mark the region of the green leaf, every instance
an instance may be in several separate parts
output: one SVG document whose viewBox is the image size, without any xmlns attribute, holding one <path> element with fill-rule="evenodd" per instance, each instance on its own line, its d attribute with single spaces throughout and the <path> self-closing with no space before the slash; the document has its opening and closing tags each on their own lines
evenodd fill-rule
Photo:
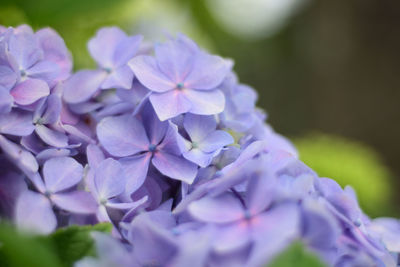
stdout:
<svg viewBox="0 0 400 267">
<path fill-rule="evenodd" d="M 0 224 L 0 266 L 9 267 L 19 267 L 23 266 L 38 267 L 57 267 L 62 266 L 59 259 L 58 259 L 51 246 L 45 242 L 39 240 L 32 236 L 19 233 L 12 227 L 6 224 Z"/>
<path fill-rule="evenodd" d="M 40 237 L 43 239 L 53 247 L 55 252 L 65 267 L 66 266 L 72 266 L 74 262 L 86 256 L 95 256 L 94 242 L 90 236 L 90 232 L 94 231 L 107 232 L 111 232 L 112 225 L 108 223 L 102 223 L 92 226 L 72 226 L 65 228 L 61 228 L 47 237 Z"/>
<path fill-rule="evenodd" d="M 290 246 L 283 252 L 274 259 L 273 259 L 271 263 L 266 266 L 271 267 L 294 267 L 292 266 L 301 267 L 322 267 L 326 266 L 315 254 L 305 249 L 303 244 L 300 242 L 295 242 Z"/>
</svg>

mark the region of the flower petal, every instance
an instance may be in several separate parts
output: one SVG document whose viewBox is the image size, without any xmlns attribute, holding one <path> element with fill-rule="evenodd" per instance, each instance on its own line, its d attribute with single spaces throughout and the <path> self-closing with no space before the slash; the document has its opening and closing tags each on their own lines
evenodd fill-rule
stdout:
<svg viewBox="0 0 400 267">
<path fill-rule="evenodd" d="M 155 92 L 165 92 L 175 88 L 176 84 L 171 81 L 159 70 L 155 59 L 149 56 L 138 56 L 130 60 L 128 64 L 132 70 L 139 81 L 145 86 L 151 90 Z"/>
<path fill-rule="evenodd" d="M 7 114 L 0 114 L 0 133 L 13 135 L 18 136 L 26 136 L 32 133 L 35 127 L 32 122 L 32 115 L 30 112 L 14 110 Z"/>
<path fill-rule="evenodd" d="M 210 153 L 222 148 L 227 145 L 234 143 L 234 139 L 233 138 L 230 134 L 225 131 L 219 130 L 217 130 L 208 135 L 208 136 L 199 143 L 199 148 L 203 151 L 207 153 Z"/>
<path fill-rule="evenodd" d="M 113 62 L 115 67 L 119 67 L 120 66 L 125 65 L 129 62 L 128 61 L 132 59 L 139 49 L 140 44 L 144 36 L 138 35 L 134 36 L 130 36 L 125 38 L 123 38 L 123 40 L 119 42 L 114 52 L 113 57 Z"/>
<path fill-rule="evenodd" d="M 52 129 L 44 125 L 36 125 L 36 127 L 35 131 L 42 141 L 43 141 L 47 144 L 54 147 L 61 148 L 68 146 L 68 137 L 63 133 Z"/>
<path fill-rule="evenodd" d="M 100 121 L 100 122 L 97 126 L 97 135 L 100 142 L 107 151 L 114 156 L 122 157 L 132 155 L 148 149 L 149 143 L 145 130 L 141 122 L 132 116 L 130 115 L 122 115 L 124 116 L 112 117 L 107 117 Z"/>
<path fill-rule="evenodd" d="M 104 81 L 101 85 L 101 89 L 119 88 L 130 89 L 132 86 L 133 77 L 134 77 L 132 70 L 127 66 L 123 66 L 111 72 Z"/>
<path fill-rule="evenodd" d="M 83 177 L 83 168 L 77 161 L 72 158 L 68 157 L 58 157 L 47 160 L 44 164 L 43 169 L 43 173 L 46 189 L 53 193 L 67 189 L 75 185 L 80 182 Z"/>
<path fill-rule="evenodd" d="M 215 131 L 217 124 L 215 118 L 212 116 L 206 116 L 196 115 L 188 113 L 189 114 L 185 114 L 184 120 L 183 123 L 184 127 L 190 138 L 192 142 L 199 142 L 203 140 L 207 135 L 214 131 Z"/>
<path fill-rule="evenodd" d="M 171 178 L 183 181 L 189 184 L 193 182 L 196 176 L 197 172 L 197 165 L 192 163 L 181 157 L 180 157 L 166 153 L 156 152 L 152 160 L 153 165 L 163 174 Z"/>
<path fill-rule="evenodd" d="M 126 177 L 123 171 L 121 164 L 117 161 L 113 159 L 109 158 L 99 164 L 98 168 L 95 171 L 95 185 L 97 192 L 98 197 L 103 200 L 106 200 L 113 197 L 117 196 L 125 191 L 126 181 Z"/>
<path fill-rule="evenodd" d="M 219 90 L 206 91 L 192 90 L 186 89 L 188 90 L 184 90 L 184 94 L 186 98 L 190 101 L 191 105 L 189 112 L 194 114 L 203 115 L 212 115 L 220 113 L 224 110 L 225 102 L 225 98 L 223 93 Z"/>
<path fill-rule="evenodd" d="M 57 225 L 57 221 L 51 206 L 50 202 L 47 198 L 40 194 L 32 192 L 27 190 L 19 196 L 16 206 L 15 220 L 18 227 L 27 230 L 32 231 L 43 234 L 47 234 L 51 232 L 55 229 Z"/>
<path fill-rule="evenodd" d="M 158 117 L 162 122 L 168 119 L 173 118 L 179 115 L 187 112 L 191 110 L 192 106 L 189 100 L 183 95 L 181 91 L 177 90 L 173 90 L 163 93 L 157 93 L 151 94 L 149 98 L 152 105 Z"/>
<path fill-rule="evenodd" d="M 43 55 L 43 51 L 40 49 L 39 44 L 37 40 L 32 32 L 24 31 L 20 31 L 16 34 L 12 34 L 9 39 L 9 52 L 12 57 L 17 63 L 19 68 L 26 70 L 41 59 L 42 59 Z"/>
<path fill-rule="evenodd" d="M 0 66 L 0 86 L 2 86 L 9 90 L 13 87 L 17 80 L 17 76 L 13 70 L 5 66 Z"/>
<path fill-rule="evenodd" d="M 85 214 L 92 214 L 96 213 L 97 209 L 97 204 L 93 197 L 89 192 L 83 191 L 72 191 L 74 192 L 52 194 L 50 198 L 58 207 L 64 210 L 69 211 L 74 213 Z"/>
<path fill-rule="evenodd" d="M 60 72 L 59 66 L 54 62 L 50 61 L 41 61 L 34 65 L 26 71 L 27 75 L 31 78 L 43 80 L 45 81 L 51 86 L 55 84 L 54 82 L 55 80 L 58 76 Z"/>
<path fill-rule="evenodd" d="M 147 153 L 140 155 L 136 155 L 132 157 L 128 157 L 120 159 L 119 161 L 123 167 L 126 178 L 127 178 L 126 191 L 130 194 L 134 192 L 140 187 L 142 186 L 147 176 L 147 174 L 151 157 L 151 153 Z"/>
<path fill-rule="evenodd" d="M 184 153 L 183 152 L 183 157 L 192 162 L 195 163 L 201 167 L 204 168 L 210 165 L 211 162 L 213 158 L 213 154 L 211 153 L 205 153 L 199 149 L 198 148 L 194 148 Z"/>
<path fill-rule="evenodd" d="M 97 91 L 100 87 L 102 83 L 107 76 L 107 74 L 105 71 L 95 70 L 82 70 L 72 75 L 69 79 L 65 81 L 64 88 L 63 97 L 66 102 L 71 104 L 75 104 L 84 102 L 91 98 Z"/>
<path fill-rule="evenodd" d="M 41 98 L 46 96 L 50 94 L 50 90 L 46 82 L 42 80 L 36 79 L 28 79 L 18 84 L 12 89 L 10 93 L 14 97 L 14 101 L 18 104 L 23 105 L 27 105 L 31 104 L 35 102 Z"/>
<path fill-rule="evenodd" d="M 8 90 L 3 87 L 0 84 L 0 114 L 10 113 L 13 103 L 13 97 L 9 94 Z"/>
</svg>

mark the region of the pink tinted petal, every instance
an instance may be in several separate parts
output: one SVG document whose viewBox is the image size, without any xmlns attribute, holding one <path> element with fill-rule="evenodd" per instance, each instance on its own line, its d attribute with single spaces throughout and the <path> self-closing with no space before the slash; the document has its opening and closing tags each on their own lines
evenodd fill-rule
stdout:
<svg viewBox="0 0 400 267">
<path fill-rule="evenodd" d="M 207 153 L 210 153 L 222 148 L 227 145 L 234 143 L 234 139 L 233 138 L 230 134 L 225 131 L 219 130 L 217 130 L 208 135 L 208 136 L 199 143 L 199 148 L 203 151 Z"/>
<path fill-rule="evenodd" d="M 132 36 L 124 38 L 123 40 L 119 42 L 114 52 L 113 57 L 113 62 L 115 67 L 119 67 L 123 65 L 127 64 L 128 61 L 132 59 L 137 52 L 139 48 L 141 42 L 144 36 L 138 35 L 134 36 Z"/>
<path fill-rule="evenodd" d="M 177 90 L 172 90 L 167 92 L 158 94 L 158 93 L 151 94 L 149 98 L 152 105 L 159 119 L 162 121 L 175 117 L 179 115 L 187 112 L 191 110 L 192 106 L 189 100 L 183 95 L 181 91 Z"/>
<path fill-rule="evenodd" d="M 159 70 L 157 65 L 155 59 L 149 56 L 138 56 L 130 60 L 128 64 L 132 70 L 139 81 L 146 87 L 155 92 L 165 92 L 175 88 L 176 84 L 174 83 L 168 78 Z"/>
<path fill-rule="evenodd" d="M 197 165 L 192 163 L 181 157 L 180 157 L 166 153 L 156 152 L 152 160 L 153 165 L 163 174 L 173 179 L 180 180 L 189 184 L 191 184 L 195 178 L 197 173 Z"/>
<path fill-rule="evenodd" d="M 201 115 L 212 115 L 220 113 L 224 110 L 225 102 L 225 98 L 223 93 L 219 90 L 206 91 L 192 90 L 186 89 L 188 90 L 184 90 L 184 94 L 187 99 L 191 103 L 191 107 L 189 111 L 191 113 Z"/>
<path fill-rule="evenodd" d="M 97 209 L 97 203 L 89 192 L 81 191 L 72 191 L 74 192 L 62 193 L 57 193 L 50 196 L 51 200 L 61 209 L 75 213 L 84 214 L 91 214 L 96 213 Z"/>
<path fill-rule="evenodd" d="M 97 126 L 97 135 L 100 142 L 107 151 L 114 156 L 122 157 L 132 155 L 141 151 L 148 150 L 149 142 L 142 123 L 132 116 L 130 115 L 123 115 L 123 116 L 103 118 Z"/>
<path fill-rule="evenodd" d="M 40 137 L 42 141 L 51 146 L 60 148 L 68 146 L 68 138 L 64 133 L 51 129 L 44 125 L 36 125 L 36 129 L 35 130 L 36 134 Z"/>
<path fill-rule="evenodd" d="M 50 86 L 54 85 L 54 80 L 56 79 L 60 72 L 59 66 L 55 63 L 50 61 L 40 61 L 27 70 L 26 72 L 29 77 L 46 81 Z"/>
<path fill-rule="evenodd" d="M 105 71 L 93 70 L 82 70 L 72 75 L 69 79 L 65 81 L 64 88 L 63 99 L 68 103 L 75 104 L 84 102 L 91 98 L 98 90 L 103 82 L 107 76 L 107 74 Z"/>
<path fill-rule="evenodd" d="M 35 79 L 28 79 L 18 84 L 12 89 L 10 93 L 14 97 L 14 101 L 18 104 L 23 105 L 27 105 L 31 104 L 35 102 L 41 98 L 46 96 L 50 94 L 50 90 L 46 82 L 41 80 Z"/>
<path fill-rule="evenodd" d="M 0 114 L 0 133 L 13 135 L 20 136 L 26 136 L 32 133 L 34 129 L 34 126 L 32 122 L 32 113 L 24 111 L 19 111 L 15 110 L 7 114 Z"/>
<path fill-rule="evenodd" d="M 124 170 L 125 175 L 127 179 L 126 190 L 129 194 L 135 192 L 138 188 L 142 186 L 147 176 L 147 174 L 151 157 L 151 153 L 146 153 L 141 155 L 137 155 L 130 157 L 123 158 L 119 160 Z"/>
<path fill-rule="evenodd" d="M 101 85 L 101 89 L 119 88 L 130 89 L 132 86 L 133 77 L 134 77 L 132 70 L 127 66 L 122 66 L 117 69 L 113 70 L 107 77 Z"/>
<path fill-rule="evenodd" d="M 199 142 L 203 140 L 207 135 L 214 131 L 215 131 L 217 124 L 215 118 L 212 116 L 206 116 L 196 115 L 188 113 L 189 114 L 185 114 L 184 120 L 183 124 L 186 131 L 190 137 L 191 141 L 195 142 Z"/>
<path fill-rule="evenodd" d="M 103 67 L 109 67 L 113 66 L 113 57 L 119 43 L 126 38 L 126 34 L 122 30 L 117 27 L 106 27 L 97 31 L 96 36 L 88 41 L 88 48 L 91 55 L 96 61 L 100 65 Z"/>
<path fill-rule="evenodd" d="M 230 193 L 226 193 L 222 195 L 214 198 L 210 197 L 205 197 L 199 200 L 193 202 L 188 206 L 188 210 L 191 215 L 196 219 L 204 222 L 219 223 L 225 223 L 234 222 L 239 220 L 243 218 L 244 214 L 244 209 L 241 204 L 237 197 Z"/>
<path fill-rule="evenodd" d="M 198 52 L 198 48 L 189 45 L 185 42 L 183 38 L 178 38 L 175 40 L 171 40 L 163 44 L 155 44 L 155 53 L 158 65 L 160 69 L 164 74 L 168 76 L 170 80 L 177 84 L 178 83 L 183 82 L 186 77 L 192 69 L 193 61 L 195 53 Z"/>
<path fill-rule="evenodd" d="M 13 70 L 5 66 L 0 66 L 0 86 L 2 86 L 9 90 L 10 89 L 13 87 L 17 80 L 17 76 Z"/>
<path fill-rule="evenodd" d="M 59 71 L 58 75 L 57 80 L 65 80 L 69 75 L 72 69 L 72 58 L 62 38 L 52 29 L 48 28 L 38 30 L 35 34 L 37 36 L 39 44 L 44 52 L 44 60 L 55 62 L 59 67 Z"/>
<path fill-rule="evenodd" d="M 49 191 L 53 193 L 67 189 L 75 185 L 80 182 L 83 176 L 83 168 L 77 161 L 72 158 L 68 157 L 57 157 L 48 160 L 44 163 L 43 170 L 43 174 L 46 187 Z"/>
<path fill-rule="evenodd" d="M 118 161 L 109 158 L 100 163 L 100 164 L 95 171 L 95 186 L 97 191 L 97 195 L 98 195 L 100 199 L 105 200 L 117 196 L 125 191 L 126 182 L 126 178 L 121 165 Z"/>
<path fill-rule="evenodd" d="M 9 94 L 8 90 L 3 87 L 0 84 L 0 114 L 9 113 L 13 104 L 13 97 Z"/>
<path fill-rule="evenodd" d="M 217 56 L 209 55 L 203 52 L 201 52 L 196 55 L 191 73 L 187 77 L 184 84 L 186 88 L 195 89 L 209 90 L 215 88 L 220 85 L 224 78 L 226 77 L 231 66 L 227 61 L 222 58 Z"/>
<path fill-rule="evenodd" d="M 15 220 L 18 227 L 25 230 L 36 232 L 42 234 L 47 234 L 51 232 L 55 229 L 57 225 L 57 221 L 52 209 L 50 202 L 47 198 L 40 194 L 32 192 L 27 190 L 19 196 L 16 206 L 15 216 Z"/>
<path fill-rule="evenodd" d="M 216 252 L 221 254 L 229 252 L 242 247 L 250 242 L 251 236 L 251 230 L 249 224 L 245 221 L 237 222 L 230 225 L 224 226 L 218 231 L 214 245 Z"/>
<path fill-rule="evenodd" d="M 34 156 L 29 152 L 20 146 L 10 141 L 4 137 L 5 136 L 0 135 L 0 147 L 3 153 L 14 163 L 25 172 L 32 174 L 33 173 L 37 172 L 39 167 L 37 162 Z"/>
</svg>

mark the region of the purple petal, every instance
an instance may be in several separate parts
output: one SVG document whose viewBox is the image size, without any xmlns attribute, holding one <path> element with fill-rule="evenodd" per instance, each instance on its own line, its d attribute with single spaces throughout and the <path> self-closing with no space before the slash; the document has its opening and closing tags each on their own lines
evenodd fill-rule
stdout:
<svg viewBox="0 0 400 267">
<path fill-rule="evenodd" d="M 103 82 L 107 76 L 107 74 L 105 71 L 95 70 L 82 70 L 72 75 L 69 79 L 65 81 L 63 99 L 68 103 L 75 104 L 84 102 L 91 98 L 98 90 Z"/>
<path fill-rule="evenodd" d="M 132 70 L 139 81 L 145 86 L 151 90 L 155 92 L 165 92 L 175 88 L 176 84 L 169 79 L 159 70 L 155 59 L 149 56 L 138 56 L 130 60 L 128 64 Z"/>
<path fill-rule="evenodd" d="M 118 161 L 108 158 L 102 162 L 98 167 L 95 172 L 95 185 L 97 192 L 98 198 L 101 200 L 106 200 L 113 197 L 117 196 L 125 191 L 126 182 L 126 178 L 123 170 L 121 165 Z"/>
<path fill-rule="evenodd" d="M 91 55 L 96 61 L 100 65 L 103 67 L 110 67 L 114 66 L 114 53 L 116 52 L 118 44 L 126 38 L 126 34 L 120 29 L 116 27 L 107 27 L 101 29 L 97 32 L 95 37 L 91 39 L 88 43 L 88 48 Z"/>
<path fill-rule="evenodd" d="M 195 53 L 198 52 L 198 48 L 188 45 L 183 38 L 183 36 L 179 36 L 182 37 L 175 40 L 171 40 L 163 44 L 155 44 L 155 53 L 158 65 L 161 71 L 172 81 L 176 84 L 183 82 L 186 77 L 190 72 L 192 70 L 193 60 Z"/>
<path fill-rule="evenodd" d="M 226 223 L 238 221 L 244 217 L 244 209 L 239 199 L 232 194 L 226 193 L 222 195 L 214 198 L 208 197 L 204 197 L 201 199 L 193 202 L 188 206 L 188 210 L 191 215 L 196 219 L 204 222 L 221 223 Z"/>
<path fill-rule="evenodd" d="M 36 125 L 36 127 L 35 131 L 42 141 L 51 146 L 60 148 L 68 146 L 68 137 L 63 133 L 52 129 L 44 125 Z"/>
<path fill-rule="evenodd" d="M 52 209 L 50 201 L 47 198 L 40 194 L 32 192 L 27 190 L 23 193 L 19 197 L 17 202 L 15 216 L 16 223 L 18 227 L 27 230 L 43 234 L 47 234 L 51 232 L 55 229 L 57 225 L 57 221 Z"/>
<path fill-rule="evenodd" d="M 86 150 L 86 154 L 89 166 L 92 168 L 97 168 L 98 166 L 105 158 L 104 154 L 98 146 L 93 144 L 91 144 L 87 146 Z"/>
<path fill-rule="evenodd" d="M 43 80 L 47 82 L 50 86 L 54 85 L 54 80 L 56 79 L 60 72 L 59 66 L 55 63 L 51 61 L 41 61 L 34 65 L 26 71 L 27 75 L 31 78 Z"/>
<path fill-rule="evenodd" d="M 209 90 L 215 88 L 222 83 L 223 80 L 227 75 L 231 67 L 229 63 L 221 57 L 209 55 L 203 52 L 201 52 L 196 55 L 191 73 L 186 77 L 185 82 L 185 88 L 196 89 Z"/>
<path fill-rule="evenodd" d="M 83 176 L 83 168 L 77 161 L 72 158 L 68 157 L 57 157 L 49 160 L 44 163 L 43 170 L 43 174 L 46 187 L 47 190 L 53 193 L 61 191 L 69 188 L 75 185 L 80 182 Z"/>
<path fill-rule="evenodd" d="M 39 167 L 37 162 L 34 156 L 29 152 L 24 149 L 20 146 L 10 141 L 4 137 L 5 136 L 0 135 L 0 147 L 7 157 L 20 168 L 24 171 L 29 173 L 33 173 L 37 172 Z"/>
<path fill-rule="evenodd" d="M 6 89 L 0 85 L 0 114 L 9 113 L 11 110 L 13 103 L 14 99 L 13 98 L 9 93 L 7 89 Z"/>
<path fill-rule="evenodd" d="M 9 43 L 9 52 L 17 64 L 20 69 L 26 70 L 43 58 L 43 51 L 39 47 L 38 42 L 33 33 L 27 32 L 19 32 L 10 36 Z"/>
<path fill-rule="evenodd" d="M 277 182 L 274 176 L 270 176 L 265 171 L 260 175 L 253 175 L 249 180 L 247 186 L 246 195 L 246 199 L 245 199 L 247 207 L 252 214 L 256 214 L 261 212 L 267 208 L 272 202 L 274 197 L 274 193 L 278 190 L 276 186 Z"/>
<path fill-rule="evenodd" d="M 192 107 L 191 103 L 185 96 L 182 92 L 176 89 L 177 90 L 173 90 L 163 93 L 157 93 L 151 94 L 149 98 L 152 105 L 159 119 L 162 121 L 172 118 L 184 113 L 188 112 Z"/>
<path fill-rule="evenodd" d="M 32 115 L 30 112 L 14 110 L 7 114 L 0 114 L 0 133 L 13 135 L 20 136 L 26 136 L 32 133 L 34 129 L 34 125 L 32 123 Z"/>
<path fill-rule="evenodd" d="M 211 162 L 213 158 L 213 154 L 211 153 L 205 153 L 199 149 L 195 148 L 183 153 L 183 157 L 192 162 L 195 163 L 201 167 L 204 168 L 210 165 Z"/>
<path fill-rule="evenodd" d="M 125 176 L 127 179 L 126 190 L 129 194 L 135 192 L 138 188 L 142 186 L 147 176 L 147 174 L 151 157 L 151 153 L 146 153 L 141 155 L 137 155 L 130 157 L 123 158 L 119 160 L 124 170 Z"/>
<path fill-rule="evenodd" d="M 118 45 L 115 50 L 113 56 L 113 61 L 115 66 L 118 67 L 127 64 L 129 60 L 131 60 L 138 51 L 141 42 L 144 36 L 138 35 L 135 36 L 132 36 L 124 38 Z"/>
<path fill-rule="evenodd" d="M 186 131 L 190 137 L 191 141 L 195 142 L 199 142 L 201 141 L 208 135 L 212 132 L 215 131 L 217 124 L 215 118 L 212 116 L 204 116 L 196 115 L 188 113 L 189 114 L 185 114 L 184 120 L 183 124 Z"/>
<path fill-rule="evenodd" d="M 137 119 L 130 115 L 123 115 L 123 116 L 103 118 L 97 126 L 97 135 L 100 142 L 107 151 L 114 156 L 122 157 L 132 155 L 138 152 L 148 150 L 149 142 L 142 124 Z"/>
<path fill-rule="evenodd" d="M 60 116 L 62 105 L 61 99 L 58 95 L 52 94 L 51 95 L 47 97 L 47 104 L 46 108 L 44 112 L 41 116 L 41 120 L 43 124 L 52 124 L 57 122 Z"/>
<path fill-rule="evenodd" d="M 156 145 L 160 143 L 164 137 L 167 131 L 169 126 L 169 122 L 161 122 L 156 115 L 154 110 L 149 102 L 147 102 L 143 108 L 143 111 L 141 111 L 140 116 L 147 133 L 150 143 Z"/>
<path fill-rule="evenodd" d="M 220 113 L 224 110 L 225 102 L 225 98 L 223 93 L 219 90 L 206 91 L 192 90 L 187 89 L 183 91 L 186 99 L 190 101 L 191 105 L 189 112 L 194 114 L 203 115 L 212 115 Z"/>
<path fill-rule="evenodd" d="M 69 76 L 72 69 L 72 58 L 62 38 L 53 30 L 49 28 L 39 29 L 35 34 L 37 36 L 39 44 L 44 52 L 44 60 L 55 62 L 59 67 L 59 71 L 58 75 L 57 80 L 65 80 Z"/>
<path fill-rule="evenodd" d="M 70 156 L 71 154 L 71 150 L 69 149 L 51 148 L 50 149 L 46 149 L 42 151 L 36 155 L 36 158 L 39 163 L 39 164 L 43 164 L 43 163 L 51 158 L 58 157 L 63 157 Z"/>
<path fill-rule="evenodd" d="M 146 203 L 148 199 L 148 196 L 144 196 L 144 197 L 140 199 L 137 201 L 125 203 L 115 203 L 109 202 L 106 204 L 107 208 L 119 209 L 122 210 L 134 210 Z"/>
<path fill-rule="evenodd" d="M 74 191 L 72 192 L 51 194 L 51 201 L 55 203 L 61 209 L 75 213 L 84 214 L 92 214 L 96 213 L 97 209 L 97 204 L 93 197 L 89 192 L 81 191 Z"/>
<path fill-rule="evenodd" d="M 233 138 L 230 134 L 226 132 L 221 130 L 216 130 L 218 131 L 215 131 L 210 134 L 198 144 L 200 149 L 206 153 L 210 153 L 222 148 L 227 145 L 234 143 L 234 139 Z"/>
<path fill-rule="evenodd" d="M 10 93 L 14 97 L 14 101 L 18 104 L 23 105 L 29 105 L 35 102 L 41 98 L 49 95 L 50 91 L 48 86 L 47 83 L 41 80 L 37 79 L 28 79 L 20 83 L 13 88 Z"/>
<path fill-rule="evenodd" d="M 225 226 L 221 227 L 216 235 L 216 238 L 214 246 L 217 253 L 225 254 L 238 249 L 249 243 L 251 238 L 251 229 L 249 223 L 245 222 L 239 222 Z"/>
<path fill-rule="evenodd" d="M 0 86 L 2 86 L 9 90 L 10 89 L 13 87 L 17 80 L 17 76 L 13 70 L 5 66 L 0 66 Z"/>
<path fill-rule="evenodd" d="M 107 77 L 101 85 L 101 89 L 119 88 L 130 89 L 132 86 L 133 77 L 134 77 L 132 70 L 127 66 L 124 66 L 112 71 Z"/>
<path fill-rule="evenodd" d="M 196 176 L 197 172 L 197 165 L 192 163 L 181 157 L 180 157 L 166 153 L 156 152 L 152 160 L 152 164 L 163 174 L 171 178 L 183 181 L 189 184 L 193 182 Z"/>
<path fill-rule="evenodd" d="M 182 154 L 181 151 L 182 147 L 184 147 L 183 141 L 184 139 L 179 135 L 178 131 L 177 126 L 173 124 L 170 122 L 164 137 L 162 141 L 157 147 L 158 150 L 167 153 L 179 156 Z"/>
</svg>

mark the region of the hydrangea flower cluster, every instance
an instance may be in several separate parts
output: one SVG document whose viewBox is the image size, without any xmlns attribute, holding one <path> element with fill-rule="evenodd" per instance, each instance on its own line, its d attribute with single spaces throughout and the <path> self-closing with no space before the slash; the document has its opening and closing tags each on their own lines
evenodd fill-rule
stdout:
<svg viewBox="0 0 400 267">
<path fill-rule="evenodd" d="M 15 28 L 0 27 L 0 209 L 2 217 L 12 219 L 18 227 L 45 234 L 67 225 L 109 222 L 113 225 L 112 236 L 94 232 L 99 258 L 83 258 L 75 266 L 263 266 L 295 240 L 300 240 L 330 266 L 395 266 L 399 264 L 400 242 L 400 222 L 389 218 L 369 219 L 360 209 L 354 191 L 349 187 L 343 189 L 332 179 L 322 178 L 298 159 L 297 152 L 288 140 L 276 133 L 265 123 L 266 114 L 254 106 L 258 96 L 251 87 L 239 83 L 230 60 L 208 54 L 183 34 L 151 46 L 142 42 L 142 36 L 129 36 L 116 27 L 103 28 L 89 41 L 88 50 L 99 67 L 71 73 L 72 59 L 61 37 L 50 28 L 34 32 L 28 25 Z"/>
</svg>

